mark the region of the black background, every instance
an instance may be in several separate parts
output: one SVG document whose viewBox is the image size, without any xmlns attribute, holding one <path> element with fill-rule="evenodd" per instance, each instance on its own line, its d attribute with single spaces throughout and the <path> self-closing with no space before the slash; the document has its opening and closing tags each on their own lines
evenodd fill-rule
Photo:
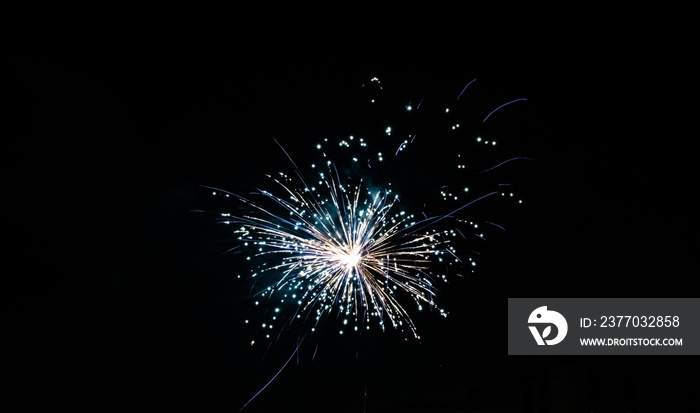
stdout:
<svg viewBox="0 0 700 413">
<path fill-rule="evenodd" d="M 526 202 L 522 209 L 498 211 L 508 231 L 493 237 L 478 273 L 452 285 L 446 295 L 452 313 L 445 321 L 434 316 L 418 319 L 423 341 L 406 343 L 390 334 L 358 343 L 330 335 L 320 341 L 315 360 L 310 360 L 316 344 L 303 343 L 299 354 L 244 411 L 437 411 L 448 409 L 513 409 L 517 411 L 642 411 L 652 406 L 690 411 L 699 409 L 697 357 L 507 357 L 506 352 L 506 297 L 685 297 L 694 295 L 698 224 L 693 131 L 678 127 L 694 106 L 683 25 L 661 26 L 662 16 L 557 23 L 484 21 L 473 14 L 446 10 L 430 20 L 418 9 L 400 15 L 297 20 L 236 13 L 220 22 L 133 23 L 125 20 L 23 25 L 3 32 L 1 103 L 7 269 L 6 336 L 10 395 L 28 409 L 62 405 L 85 411 L 238 411 L 287 361 L 296 343 L 282 341 L 266 355 L 249 347 L 249 331 L 241 327 L 250 303 L 235 276 L 239 261 L 221 252 L 222 229 L 207 216 L 189 211 L 206 207 L 211 200 L 199 184 L 244 191 L 271 167 L 274 137 L 297 153 L 313 144 L 317 133 L 339 127 L 359 86 L 375 75 L 399 92 L 454 97 L 470 79 L 478 78 L 486 110 L 510 99 L 527 96 L 528 102 L 509 108 L 511 151 L 534 159 L 520 170 Z"/>
</svg>

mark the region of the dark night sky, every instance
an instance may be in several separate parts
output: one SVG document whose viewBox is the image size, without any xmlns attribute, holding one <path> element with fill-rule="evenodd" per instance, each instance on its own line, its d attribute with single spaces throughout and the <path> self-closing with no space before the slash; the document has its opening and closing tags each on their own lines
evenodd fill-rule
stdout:
<svg viewBox="0 0 700 413">
<path fill-rule="evenodd" d="M 249 304 L 240 283 L 231 276 L 240 264 L 234 256 L 221 254 L 222 229 L 206 216 L 189 212 L 211 203 L 201 184 L 244 191 L 271 168 L 269 154 L 275 137 L 292 150 L 308 149 L 320 132 L 332 131 L 344 122 L 360 85 L 375 75 L 401 93 L 452 98 L 470 79 L 479 78 L 485 107 L 523 96 L 529 101 L 512 109 L 513 123 L 502 127 L 503 135 L 512 137 L 510 151 L 534 159 L 519 171 L 527 203 L 522 209 L 501 211 L 507 231 L 494 237 L 484 254 L 484 266 L 476 276 L 455 282 L 445 294 L 453 312 L 446 321 L 430 316 L 418 319 L 424 342 L 407 344 L 392 335 L 369 337 L 361 342 L 323 336 L 314 362 L 311 343 L 245 411 L 362 411 L 365 390 L 368 411 L 398 411 L 402 408 L 511 408 L 535 411 L 532 387 L 555 369 L 575 369 L 598 384 L 609 371 L 626 378 L 613 385 L 627 390 L 623 408 L 668 400 L 698 405 L 696 358 L 516 358 L 506 356 L 506 297 L 693 297 L 698 225 L 697 172 L 691 157 L 692 131 L 678 132 L 690 87 L 681 80 L 689 66 L 679 51 L 684 35 L 674 31 L 662 33 L 642 23 L 621 29 L 611 23 L 571 26 L 498 25 L 484 29 L 461 19 L 447 19 L 439 31 L 418 16 L 399 23 L 376 18 L 348 25 L 257 22 L 253 26 L 175 25 L 156 27 L 94 23 L 68 26 L 29 26 L 3 33 L 0 96 L 3 165 L 9 165 L 4 191 L 9 249 L 9 332 L 13 391 L 26 406 L 68 405 L 89 411 L 236 411 L 272 377 L 293 351 L 294 341 L 283 341 L 266 356 L 248 347 L 249 332 L 239 327 Z M 578 395 L 581 406 L 602 406 L 606 399 L 601 390 Z M 633 389 L 662 389 L 649 401 Z M 438 169 L 440 160 L 425 160 L 426 175 Z"/>
</svg>

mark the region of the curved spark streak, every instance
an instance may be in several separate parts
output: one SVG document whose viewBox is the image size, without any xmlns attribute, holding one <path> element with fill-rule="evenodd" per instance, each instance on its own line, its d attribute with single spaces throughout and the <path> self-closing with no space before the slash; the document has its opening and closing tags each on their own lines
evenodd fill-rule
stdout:
<svg viewBox="0 0 700 413">
<path fill-rule="evenodd" d="M 462 95 L 469 85 L 471 85 L 475 80 L 476 82 L 476 78 L 467 83 L 467 84 L 460 93 L 457 98 L 458 101 Z"/>
<path fill-rule="evenodd" d="M 488 114 L 483 120 L 482 123 L 486 121 L 492 114 L 500 109 L 505 106 L 513 103 L 519 101 L 525 101 L 528 99 L 524 98 L 520 98 L 512 101 L 507 102 L 499 106 Z"/>
<path fill-rule="evenodd" d="M 527 157 L 516 157 L 509 159 L 502 162 L 494 166 L 476 173 L 479 174 L 490 171 L 499 167 L 509 162 L 522 159 L 524 160 L 528 160 L 532 161 L 532 159 Z M 499 186 L 503 186 L 506 184 L 499 184 Z"/>
<path fill-rule="evenodd" d="M 430 223 L 431 226 L 438 222 L 448 217 L 450 217 L 454 214 L 471 205 L 481 200 L 493 195 L 499 193 L 495 191 L 490 193 L 489 193 L 471 201 L 449 213 L 445 215 L 437 217 L 432 217 L 420 222 L 424 222 L 429 220 L 436 219 Z"/>
<path fill-rule="evenodd" d="M 495 223 L 489 221 L 485 221 L 486 224 L 489 224 L 498 228 L 504 231 L 506 231 L 504 227 Z"/>
<path fill-rule="evenodd" d="M 249 403 L 253 400 L 271 384 L 276 378 L 286 367 L 295 355 L 295 353 L 298 357 L 298 351 L 303 341 L 303 337 L 302 339 L 297 345 L 297 346 L 292 354 L 282 367 L 272 378 L 268 383 L 264 386 L 253 396 L 239 409 L 239 412 L 246 408 Z"/>
</svg>

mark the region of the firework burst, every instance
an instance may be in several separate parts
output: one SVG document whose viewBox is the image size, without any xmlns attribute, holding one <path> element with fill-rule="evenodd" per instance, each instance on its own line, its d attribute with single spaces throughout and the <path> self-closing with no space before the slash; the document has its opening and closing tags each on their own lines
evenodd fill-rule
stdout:
<svg viewBox="0 0 700 413">
<path fill-rule="evenodd" d="M 425 228 L 430 220 L 416 221 L 414 215 L 407 215 L 404 211 L 396 212 L 398 197 L 389 190 L 372 192 L 361 185 L 351 188 L 344 186 L 337 178 L 325 178 L 322 190 L 328 194 L 323 198 L 305 185 L 303 190 L 294 190 L 282 181 L 274 179 L 286 198 L 264 191 L 258 192 L 285 213 L 280 214 L 242 197 L 237 197 L 258 213 L 237 217 L 229 216 L 227 222 L 242 225 L 235 231 L 244 243 L 258 247 L 258 251 L 253 257 L 275 263 L 263 271 L 279 274 L 279 279 L 265 289 L 264 294 L 269 296 L 280 292 L 296 302 L 295 318 L 307 320 L 311 316 L 316 322 L 334 310 L 344 317 L 344 325 L 351 319 L 355 329 L 372 318 L 377 318 L 383 330 L 388 320 L 392 327 L 400 329 L 406 327 L 417 337 L 415 326 L 407 312 L 394 295 L 399 290 L 411 297 L 419 309 L 424 305 L 435 307 L 433 280 L 427 269 L 432 259 L 450 251 L 446 233 Z"/>
<path fill-rule="evenodd" d="M 457 252 L 455 242 L 466 237 L 457 224 L 468 227 L 476 237 L 484 239 L 477 223 L 458 218 L 456 214 L 476 201 L 504 192 L 491 191 L 452 208 L 446 213 L 435 215 L 410 213 L 387 181 L 385 185 L 369 182 L 386 158 L 397 158 L 417 138 L 414 132 L 399 140 L 384 139 L 384 142 L 399 142 L 397 150 L 370 152 L 366 139 L 350 137 L 339 141 L 334 150 L 348 150 L 339 157 L 351 166 L 339 164 L 332 155 L 332 145 L 326 138 L 315 146 L 323 160 L 311 165 L 310 173 L 303 173 L 282 146 L 278 144 L 294 168 L 291 176 L 282 172 L 268 176 L 271 183 L 270 189 L 259 189 L 247 198 L 212 187 L 213 194 L 236 198 L 241 213 L 221 213 L 221 221 L 233 227 L 238 243 L 234 250 L 246 253 L 246 259 L 252 262 L 256 306 L 262 299 L 278 301 L 265 311 L 270 314 L 260 324 L 269 339 L 275 330 L 280 333 L 296 324 L 305 325 L 314 333 L 322 321 L 333 315 L 342 323 L 338 333 L 369 330 L 371 325 L 378 325 L 382 331 L 389 327 L 419 336 L 408 305 L 419 311 L 427 308 L 445 316 L 446 312 L 436 304 L 436 281 L 447 279 L 446 270 L 449 266 L 470 267 L 476 264 L 472 257 Z M 442 199 L 457 202 L 458 198 L 447 186 L 440 186 Z M 382 132 L 384 138 L 400 133 L 388 126 Z M 403 107 L 410 112 L 421 107 L 422 101 L 414 108 L 411 104 Z M 375 77 L 370 82 L 378 86 L 379 80 Z M 465 168 L 461 158 L 457 169 Z M 484 144 L 495 145 L 494 141 L 485 140 Z M 494 113 L 499 107 L 489 113 L 483 121 Z M 475 139 L 481 145 L 482 137 Z M 460 128 L 456 123 L 451 129 Z"/>
</svg>

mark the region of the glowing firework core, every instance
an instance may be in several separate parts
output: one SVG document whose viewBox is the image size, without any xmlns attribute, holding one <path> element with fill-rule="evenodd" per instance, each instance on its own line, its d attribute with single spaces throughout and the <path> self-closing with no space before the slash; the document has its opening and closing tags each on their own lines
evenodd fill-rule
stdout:
<svg viewBox="0 0 700 413">
<path fill-rule="evenodd" d="M 355 245 L 350 250 L 348 253 L 344 252 L 339 253 L 335 258 L 343 265 L 345 265 L 346 269 L 349 270 L 356 267 L 360 261 L 362 257 L 359 246 Z"/>
</svg>

